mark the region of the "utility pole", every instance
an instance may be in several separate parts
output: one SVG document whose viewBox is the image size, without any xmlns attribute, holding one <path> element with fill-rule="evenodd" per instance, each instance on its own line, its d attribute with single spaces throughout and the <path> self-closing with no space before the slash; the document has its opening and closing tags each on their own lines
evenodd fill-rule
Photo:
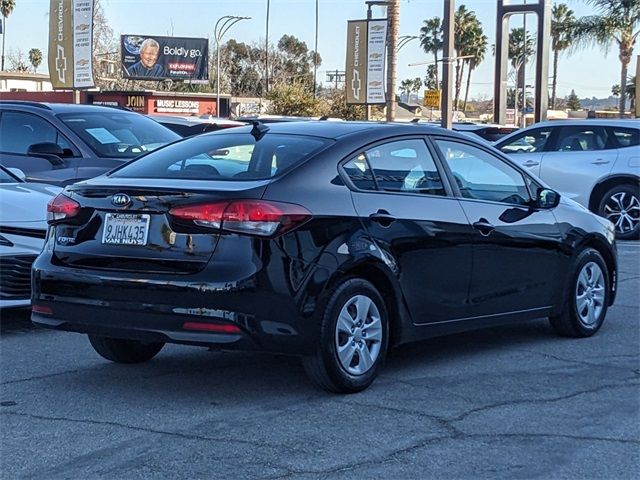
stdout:
<svg viewBox="0 0 640 480">
<path fill-rule="evenodd" d="M 396 102 L 395 97 L 396 84 L 397 64 L 397 46 L 399 29 L 400 5 L 400 0 L 390 0 L 387 7 L 389 23 L 387 50 L 388 65 L 387 72 L 387 104 L 386 121 L 395 121 Z"/>
<path fill-rule="evenodd" d="M 265 47 L 265 92 L 263 95 L 269 92 L 269 71 L 268 67 L 269 47 L 269 22 L 270 4 L 270 0 L 267 0 L 266 21 Z"/>
<path fill-rule="evenodd" d="M 314 98 L 316 97 L 317 91 L 317 66 L 318 44 L 318 29 L 319 11 L 318 0 L 316 0 L 315 9 L 315 36 L 314 57 L 313 61 L 314 65 L 313 80 L 314 85 L 313 86 Z"/>
<path fill-rule="evenodd" d="M 444 12 L 443 31 L 444 35 L 443 42 L 443 95 L 441 101 L 441 126 L 448 129 L 452 129 L 452 90 L 453 68 L 452 59 L 454 51 L 454 26 L 455 0 L 444 0 L 445 9 Z"/>
</svg>

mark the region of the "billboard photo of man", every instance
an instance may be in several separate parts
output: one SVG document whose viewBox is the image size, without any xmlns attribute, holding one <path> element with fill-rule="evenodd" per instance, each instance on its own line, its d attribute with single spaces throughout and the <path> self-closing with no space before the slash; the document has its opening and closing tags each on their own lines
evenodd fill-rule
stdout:
<svg viewBox="0 0 640 480">
<path fill-rule="evenodd" d="M 139 35 L 121 35 L 121 56 L 123 77 L 127 79 L 154 80 L 161 80 L 165 79 L 178 80 L 200 81 L 205 83 L 208 79 L 208 39 L 202 38 L 174 37 Z"/>
<path fill-rule="evenodd" d="M 160 50 L 160 46 L 158 42 L 152 38 L 147 38 L 141 43 L 139 55 L 140 60 L 132 65 L 128 68 L 125 67 L 130 77 L 144 77 L 159 78 L 165 76 L 164 67 L 157 63 Z"/>
</svg>

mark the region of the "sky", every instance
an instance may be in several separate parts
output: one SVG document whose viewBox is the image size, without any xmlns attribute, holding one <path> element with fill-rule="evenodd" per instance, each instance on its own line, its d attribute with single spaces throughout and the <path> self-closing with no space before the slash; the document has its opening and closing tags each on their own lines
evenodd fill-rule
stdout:
<svg viewBox="0 0 640 480">
<path fill-rule="evenodd" d="M 216 20 L 223 15 L 252 16 L 250 20 L 241 21 L 230 30 L 224 40 L 232 38 L 242 42 L 264 42 L 267 0 L 101 0 L 107 19 L 115 34 L 168 35 L 211 38 Z M 571 55 L 563 54 L 559 65 L 558 96 L 565 97 L 574 88 L 579 97 L 608 97 L 611 93 L 611 86 L 620 82 L 620 64 L 617 57 L 617 49 L 613 45 L 607 53 L 596 47 L 575 52 Z M 324 82 L 327 70 L 344 70 L 347 20 L 366 18 L 366 6 L 363 0 L 318 0 L 319 10 L 318 51 L 323 59 L 317 79 Z M 39 48 L 45 56 L 39 72 L 47 74 L 48 16 L 49 0 L 17 0 L 15 9 L 6 22 L 6 52 L 20 50 L 26 54 L 31 48 Z M 283 34 L 294 35 L 307 43 L 310 50 L 314 49 L 315 35 L 315 0 L 270 0 L 269 40 L 275 44 Z M 400 35 L 418 35 L 423 20 L 443 15 L 443 0 L 401 0 Z M 406 45 L 398 54 L 398 83 L 404 78 L 425 77 L 426 66 L 408 67 L 409 63 L 431 60 L 431 55 L 427 56 L 415 40 Z M 495 42 L 496 0 L 458 0 L 456 6 L 464 4 L 470 10 L 475 11 L 491 44 Z M 491 99 L 493 86 L 493 57 L 489 51 L 486 60 L 474 71 L 470 93 L 471 98 Z M 581 0 L 563 0 L 579 16 L 592 14 L 591 8 Z M 384 16 L 384 8 L 373 7 L 374 18 Z M 635 72 L 636 56 L 640 51 L 638 45 L 629 72 Z M 533 83 L 533 68 L 528 67 L 527 82 Z M 521 17 L 513 17 L 511 26 L 521 26 Z M 534 19 L 531 15 L 530 26 Z"/>
</svg>

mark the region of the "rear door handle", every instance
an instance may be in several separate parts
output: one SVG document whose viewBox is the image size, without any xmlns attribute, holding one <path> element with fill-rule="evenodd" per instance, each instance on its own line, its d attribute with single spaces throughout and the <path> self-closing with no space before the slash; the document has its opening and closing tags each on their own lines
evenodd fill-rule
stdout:
<svg viewBox="0 0 640 480">
<path fill-rule="evenodd" d="M 597 165 L 607 164 L 611 162 L 609 160 L 601 159 L 596 159 L 596 160 L 592 162 L 592 164 Z"/>
<path fill-rule="evenodd" d="M 473 227 L 478 230 L 482 234 L 480 235 L 487 236 L 491 234 L 491 233 L 495 228 L 493 224 L 489 223 L 486 219 L 482 218 L 480 220 L 474 223 L 473 222 Z"/>
<path fill-rule="evenodd" d="M 538 166 L 540 163 L 537 161 L 529 160 L 525 162 L 524 161 L 523 166 L 528 167 Z"/>
<path fill-rule="evenodd" d="M 374 221 L 385 227 L 389 226 L 398 219 L 385 210 L 378 210 L 377 212 L 372 214 L 369 216 L 370 220 Z"/>
</svg>

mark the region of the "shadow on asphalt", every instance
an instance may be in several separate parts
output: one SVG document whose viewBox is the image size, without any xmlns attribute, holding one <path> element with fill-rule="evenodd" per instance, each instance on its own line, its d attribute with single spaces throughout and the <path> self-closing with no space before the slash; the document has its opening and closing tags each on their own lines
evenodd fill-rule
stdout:
<svg viewBox="0 0 640 480">
<path fill-rule="evenodd" d="M 10 310 L 4 310 L 0 312 L 0 334 L 4 335 L 38 329 L 31 322 L 30 317 L 31 313 L 30 309 L 12 309 Z"/>
</svg>

